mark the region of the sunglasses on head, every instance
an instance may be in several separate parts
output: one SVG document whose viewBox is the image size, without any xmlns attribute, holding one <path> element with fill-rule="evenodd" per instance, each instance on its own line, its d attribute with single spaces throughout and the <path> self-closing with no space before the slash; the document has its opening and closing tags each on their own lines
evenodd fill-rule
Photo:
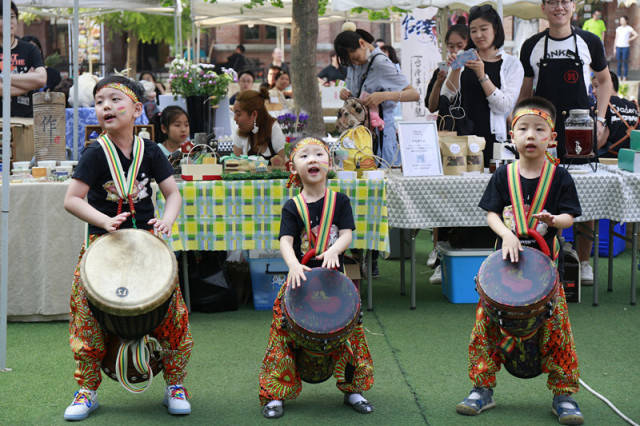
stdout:
<svg viewBox="0 0 640 426">
<path fill-rule="evenodd" d="M 485 13 L 489 12 L 493 10 L 492 6 L 490 4 L 487 4 L 479 6 L 474 6 L 470 8 L 470 15 L 472 15 L 478 13 Z"/>
</svg>

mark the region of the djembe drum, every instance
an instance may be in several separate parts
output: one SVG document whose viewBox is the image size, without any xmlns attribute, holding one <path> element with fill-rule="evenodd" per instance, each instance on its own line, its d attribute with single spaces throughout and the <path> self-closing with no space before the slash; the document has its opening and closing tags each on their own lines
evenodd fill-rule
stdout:
<svg viewBox="0 0 640 426">
<path fill-rule="evenodd" d="M 345 275 L 338 271 L 321 268 L 315 268 L 305 273 L 306 279 L 301 287 L 294 289 L 287 285 L 283 298 L 283 324 L 295 343 L 296 367 L 302 380 L 309 383 L 319 383 L 328 379 L 333 373 L 336 359 L 330 355 L 346 342 L 361 319 L 360 310 L 360 296 L 354 283 Z M 302 264 L 306 263 L 304 258 Z"/>
<path fill-rule="evenodd" d="M 165 242 L 147 231 L 132 229 L 124 229 L 101 236 L 90 245 L 83 256 L 80 269 L 81 277 L 91 311 L 106 333 L 105 342 L 107 353 L 103 359 L 102 368 L 109 377 L 116 379 L 116 353 L 123 342 L 142 338 L 153 331 L 165 318 L 177 280 L 177 263 L 174 255 Z M 126 377 L 133 383 L 147 380 L 148 376 L 138 373 L 130 361 Z M 157 352 L 151 351 L 150 365 L 155 375 L 163 368 Z"/>
<path fill-rule="evenodd" d="M 553 262 L 548 255 L 536 249 L 524 247 L 516 264 L 508 260 L 503 260 L 501 250 L 494 252 L 482 263 L 476 278 L 476 286 L 483 307 L 491 320 L 499 326 L 504 337 L 514 337 L 515 345 L 508 350 L 502 349 L 505 356 L 504 366 L 512 375 L 522 378 L 532 378 L 542 373 L 539 343 L 539 329 L 547 319 L 551 317 L 556 305 L 556 300 L 560 283 L 557 271 Z M 547 245 L 539 234 L 535 238 L 543 249 L 549 250 Z"/>
</svg>

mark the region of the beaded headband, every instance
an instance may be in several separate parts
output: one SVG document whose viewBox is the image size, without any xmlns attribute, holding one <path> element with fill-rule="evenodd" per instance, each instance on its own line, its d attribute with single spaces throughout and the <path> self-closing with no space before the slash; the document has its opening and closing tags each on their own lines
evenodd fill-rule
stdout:
<svg viewBox="0 0 640 426">
<path fill-rule="evenodd" d="M 553 132 L 555 127 L 550 114 L 548 112 L 535 108 L 528 108 L 526 109 L 519 109 L 515 115 L 512 120 L 512 129 L 516 127 L 516 123 L 523 115 L 536 115 L 546 120 L 547 123 L 550 127 Z"/>
<path fill-rule="evenodd" d="M 121 83 L 110 83 L 102 87 L 105 88 L 112 88 L 120 91 L 130 98 L 134 103 L 138 103 L 139 101 L 137 96 L 133 90 L 125 85 Z"/>
<path fill-rule="evenodd" d="M 291 151 L 289 157 L 289 163 L 292 164 L 296 153 L 305 146 L 312 145 L 318 145 L 322 147 L 326 152 L 330 159 L 330 152 L 326 144 L 319 140 L 314 138 L 309 137 L 303 139 L 297 143 L 295 147 Z M 286 185 L 288 189 L 292 186 L 302 187 L 302 182 L 299 175 L 292 172 L 291 171 L 288 181 Z"/>
</svg>

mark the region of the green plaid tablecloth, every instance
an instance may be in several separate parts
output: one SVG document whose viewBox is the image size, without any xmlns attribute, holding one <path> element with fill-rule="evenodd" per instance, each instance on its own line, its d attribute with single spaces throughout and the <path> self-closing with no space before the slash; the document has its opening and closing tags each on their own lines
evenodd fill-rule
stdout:
<svg viewBox="0 0 640 426">
<path fill-rule="evenodd" d="M 250 180 L 245 181 L 217 181 L 177 182 L 183 201 L 183 208 L 175 223 L 169 243 L 174 251 L 193 250 L 279 249 L 278 237 L 282 207 L 287 200 L 297 194 L 297 190 L 287 189 L 285 180 Z M 351 247 L 355 248 L 388 251 L 388 219 L 385 188 L 384 182 L 363 180 L 351 181 L 329 180 L 329 188 L 346 194 L 350 198 L 356 226 Z M 159 190 L 156 199 L 160 217 L 163 211 L 165 200 Z"/>
</svg>

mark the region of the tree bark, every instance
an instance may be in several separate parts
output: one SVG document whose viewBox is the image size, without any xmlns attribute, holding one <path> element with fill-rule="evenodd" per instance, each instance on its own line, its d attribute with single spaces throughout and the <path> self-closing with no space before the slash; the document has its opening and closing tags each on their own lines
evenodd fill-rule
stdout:
<svg viewBox="0 0 640 426">
<path fill-rule="evenodd" d="M 293 0 L 292 4 L 291 61 L 292 84 L 294 96 L 295 107 L 298 111 L 302 110 L 309 114 L 309 121 L 305 132 L 322 137 L 325 133 L 320 93 L 316 75 L 316 52 L 318 33 L 318 2 L 306 0 Z"/>
<path fill-rule="evenodd" d="M 127 57 L 126 68 L 129 69 L 128 75 L 136 80 L 137 70 L 137 55 L 139 40 L 136 34 L 133 33 L 133 31 L 129 31 L 127 41 Z"/>
</svg>

